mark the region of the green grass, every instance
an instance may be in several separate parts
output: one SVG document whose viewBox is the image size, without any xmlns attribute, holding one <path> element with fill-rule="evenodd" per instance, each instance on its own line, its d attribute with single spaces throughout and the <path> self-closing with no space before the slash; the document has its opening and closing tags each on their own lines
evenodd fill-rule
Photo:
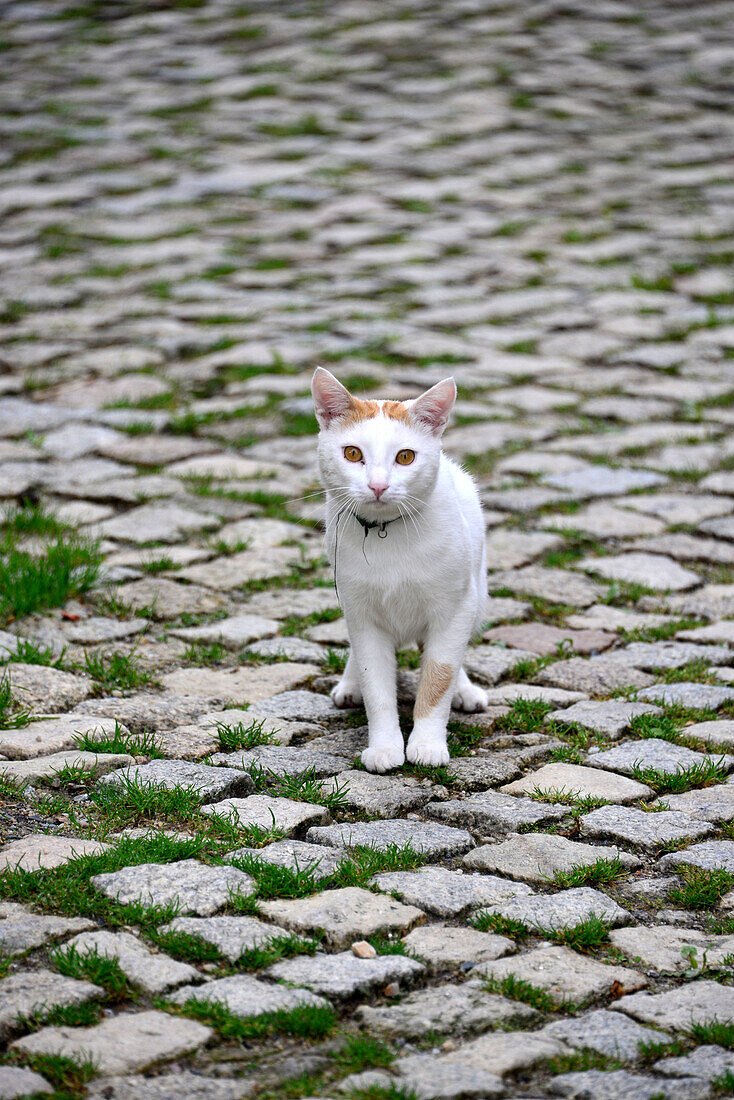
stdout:
<svg viewBox="0 0 734 1100">
<path fill-rule="evenodd" d="M 571 1053 L 558 1055 L 548 1060 L 543 1067 L 552 1075 L 576 1072 L 586 1072 L 592 1070 L 612 1071 L 625 1068 L 625 1063 L 618 1059 L 613 1058 L 590 1048 L 582 1048 Z"/>
<path fill-rule="evenodd" d="M 20 511 L 6 516 L 0 538 L 0 622 L 6 622 L 42 609 L 61 606 L 72 596 L 80 595 L 94 586 L 98 579 L 102 558 L 98 543 L 76 535 L 37 509 Z M 42 539 L 41 545 L 32 551 L 18 547 L 18 539 L 28 535 Z"/>
<path fill-rule="evenodd" d="M 593 864 L 575 867 L 569 871 L 556 870 L 553 879 L 553 884 L 566 889 L 580 886 L 608 884 L 616 881 L 628 873 L 617 856 L 610 859 L 601 857 Z"/>
<path fill-rule="evenodd" d="M 23 707 L 18 708 L 13 699 L 10 680 L 6 675 L 0 679 L 0 729 L 14 729 L 26 727 L 31 722 L 31 713 Z"/>
<path fill-rule="evenodd" d="M 272 935 L 267 941 L 247 950 L 240 955 L 233 966 L 236 972 L 258 970 L 276 963 L 283 959 L 303 955 L 314 955 L 321 945 L 317 939 L 305 939 L 296 935 Z"/>
<path fill-rule="evenodd" d="M 138 775 L 123 775 L 113 784 L 99 785 L 90 792 L 89 797 L 95 808 L 103 814 L 109 826 L 118 829 L 155 820 L 161 820 L 182 823 L 198 817 L 198 811 L 203 797 L 194 790 L 178 785 L 171 788 L 142 781 Z"/>
<path fill-rule="evenodd" d="M 347 1035 L 342 1048 L 334 1055 L 334 1060 L 344 1072 L 353 1073 L 359 1073 L 370 1068 L 390 1066 L 396 1057 L 390 1047 L 381 1040 L 371 1035 L 365 1034 Z"/>
<path fill-rule="evenodd" d="M 133 996 L 132 989 L 117 960 L 100 954 L 95 947 L 82 951 L 73 945 L 54 949 L 49 955 L 50 961 L 57 971 L 65 976 L 88 981 L 103 987 L 110 1001 L 117 1002 L 129 999 Z"/>
<path fill-rule="evenodd" d="M 523 1002 L 542 1012 L 554 1012 L 560 1007 L 552 996 L 544 990 L 513 974 L 508 974 L 500 980 L 491 978 L 487 979 L 484 984 L 488 992 L 500 994 L 514 1000 Z M 565 1003 L 563 1007 L 568 1007 Z"/>
<path fill-rule="evenodd" d="M 283 1034 L 303 1039 L 323 1039 L 331 1033 L 337 1021 L 336 1011 L 329 1005 L 322 1006 L 302 1005 L 292 1010 L 281 1010 L 247 1018 L 232 1013 L 225 1005 L 212 1001 L 202 1001 L 191 998 L 179 1009 L 167 1004 L 168 1010 L 193 1018 L 216 1029 L 223 1039 L 238 1042 L 260 1039 Z"/>
<path fill-rule="evenodd" d="M 329 648 L 322 660 L 322 666 L 325 673 L 340 674 L 344 671 L 347 661 L 347 655 L 342 651 Z"/>
<path fill-rule="evenodd" d="M 231 752 L 239 750 L 250 750 L 258 746 L 278 743 L 273 733 L 264 730 L 265 719 L 259 721 L 254 720 L 247 726 L 241 722 L 233 724 L 217 723 L 216 727 L 221 749 L 225 752 Z"/>
<path fill-rule="evenodd" d="M 451 720 L 447 724 L 449 750 L 452 758 L 469 755 L 473 749 L 488 735 L 488 730 L 478 726 L 474 726 L 467 722 Z"/>
<path fill-rule="evenodd" d="M 722 869 L 704 869 L 689 865 L 682 865 L 676 868 L 676 872 L 683 880 L 683 885 L 671 888 L 668 892 L 667 899 L 673 905 L 688 909 L 707 910 L 715 908 L 723 895 L 734 887 L 734 875 Z"/>
<path fill-rule="evenodd" d="M 507 714 L 498 718 L 495 723 L 495 730 L 505 730 L 509 732 L 526 733 L 537 732 L 544 729 L 544 720 L 547 714 L 554 709 L 551 705 L 540 699 L 527 699 L 519 698 L 514 700 Z"/>
<path fill-rule="evenodd" d="M 687 1033 L 695 1042 L 701 1045 L 714 1045 L 722 1047 L 728 1050 L 734 1050 L 734 1020 L 720 1021 L 716 1018 L 709 1022 L 692 1024 Z"/>
<path fill-rule="evenodd" d="M 40 1074 L 50 1082 L 56 1091 L 51 1100 L 64 1100 L 68 1097 L 80 1097 L 86 1094 L 86 1086 L 98 1071 L 95 1063 L 92 1059 L 76 1060 L 59 1055 L 26 1055 L 21 1052 L 13 1052 L 10 1059 L 11 1063 L 25 1066 Z"/>
<path fill-rule="evenodd" d="M 10 662 L 18 662 L 49 667 L 61 667 L 65 650 L 56 658 L 52 647 L 42 647 L 27 639 L 19 639 L 14 651 L 6 657 L 0 655 L 0 664 L 6 664 Z"/>
<path fill-rule="evenodd" d="M 331 813 L 345 809 L 348 786 L 335 779 L 332 791 L 325 789 L 323 781 L 317 778 L 315 765 L 296 775 L 281 775 L 253 763 L 247 770 L 254 782 L 256 793 L 264 792 L 276 796 L 313 804 L 325 805 Z"/>
<path fill-rule="evenodd" d="M 108 691 L 117 690 L 131 690 L 151 684 L 154 679 L 151 673 L 141 667 L 136 660 L 133 652 L 127 653 L 94 651 L 86 653 L 84 663 L 81 669 L 93 678 L 98 686 Z"/>
<path fill-rule="evenodd" d="M 99 1003 L 90 1001 L 82 1003 L 39 1009 L 27 1016 L 19 1015 L 16 1019 L 16 1026 L 25 1032 L 32 1032 L 46 1026 L 71 1027 L 89 1027 L 98 1024 L 101 1019 L 101 1007 Z"/>
<path fill-rule="evenodd" d="M 469 923 L 476 929 L 483 932 L 489 932 L 521 940 L 527 939 L 531 934 L 531 929 L 524 922 L 495 913 L 481 911 L 476 913 Z"/>
<path fill-rule="evenodd" d="M 552 805 L 567 805 L 576 809 L 581 813 L 587 813 L 609 803 L 606 799 L 591 795 L 583 796 L 577 791 L 564 788 L 540 788 L 536 786 L 532 791 L 527 792 L 526 797 Z"/>
<path fill-rule="evenodd" d="M 162 749 L 160 741 L 155 733 L 151 731 L 143 731 L 139 733 L 125 733 L 116 721 L 114 734 L 106 734 L 101 730 L 85 732 L 75 735 L 75 741 L 78 748 L 83 750 L 105 754 L 127 754 L 135 757 L 140 756 L 146 756 L 152 758 L 163 758 L 165 754 Z"/>
<path fill-rule="evenodd" d="M 680 768 L 672 773 L 664 773 L 652 767 L 646 767 L 636 763 L 632 766 L 632 774 L 635 779 L 649 786 L 657 793 L 681 793 L 694 788 L 698 789 L 726 782 L 729 770 L 720 762 L 711 758 L 706 759 L 687 768 Z"/>
<path fill-rule="evenodd" d="M 163 951 L 179 960 L 194 964 L 214 963 L 222 961 L 223 957 L 217 947 L 197 935 L 180 930 L 172 930 L 165 932 L 159 931 L 151 935 L 154 941 Z"/>
<path fill-rule="evenodd" d="M 231 650 L 218 641 L 213 643 L 195 643 L 188 645 L 183 655 L 183 660 L 186 664 L 201 667 L 212 667 L 227 662 L 232 663 L 234 658 Z"/>
<path fill-rule="evenodd" d="M 535 931 L 544 938 L 558 944 L 564 945 L 581 952 L 587 952 L 592 949 L 608 942 L 611 925 L 607 923 L 596 914 L 592 913 L 589 917 L 574 926 L 568 925 L 557 928 L 546 928 L 538 927 Z"/>
</svg>

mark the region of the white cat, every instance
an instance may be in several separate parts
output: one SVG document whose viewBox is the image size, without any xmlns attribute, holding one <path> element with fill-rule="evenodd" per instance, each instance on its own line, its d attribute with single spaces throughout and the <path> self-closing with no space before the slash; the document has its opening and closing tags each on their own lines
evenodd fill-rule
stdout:
<svg viewBox="0 0 734 1100">
<path fill-rule="evenodd" d="M 320 430 L 318 448 L 320 474 L 327 498 L 327 544 L 351 644 L 347 666 L 331 697 L 337 707 L 365 705 L 370 741 L 360 758 L 370 771 L 386 772 L 407 760 L 432 766 L 448 763 L 446 726 L 451 705 L 471 713 L 487 707 L 486 692 L 472 684 L 462 666 L 466 645 L 483 620 L 486 596 L 485 531 L 477 492 L 471 477 L 441 451 L 441 437 L 457 395 L 453 377 L 443 380 L 413 401 L 364 401 L 353 396 L 329 371 L 317 367 L 312 380 L 312 392 Z M 422 648 L 421 672 L 414 710 L 414 726 L 405 750 L 398 719 L 395 650 L 415 643 Z"/>
</svg>

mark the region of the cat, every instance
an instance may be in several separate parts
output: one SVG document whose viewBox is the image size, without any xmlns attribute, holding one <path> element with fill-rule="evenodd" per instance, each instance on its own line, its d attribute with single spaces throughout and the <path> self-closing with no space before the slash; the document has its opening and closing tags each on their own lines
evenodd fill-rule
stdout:
<svg viewBox="0 0 734 1100">
<path fill-rule="evenodd" d="M 454 378 L 442 380 L 413 401 L 362 400 L 352 395 L 330 372 L 318 366 L 312 378 L 312 392 L 319 429 L 318 464 L 327 502 L 326 541 L 351 644 L 345 671 L 330 695 L 336 707 L 365 706 L 368 722 L 368 746 L 360 755 L 367 770 L 383 773 L 404 764 L 445 765 L 449 759 L 446 728 L 451 706 L 471 713 L 487 708 L 487 692 L 472 684 L 462 666 L 466 645 L 483 622 L 487 592 L 484 524 L 476 488 L 470 476 L 441 451 L 441 438 L 457 395 Z M 414 725 L 405 749 L 398 718 L 396 650 L 415 643 L 421 648 L 421 669 L 414 710 Z"/>
</svg>

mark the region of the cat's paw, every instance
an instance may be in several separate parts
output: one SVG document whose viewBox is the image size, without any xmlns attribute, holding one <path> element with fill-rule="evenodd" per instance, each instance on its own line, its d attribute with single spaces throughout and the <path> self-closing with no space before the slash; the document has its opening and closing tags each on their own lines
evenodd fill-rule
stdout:
<svg viewBox="0 0 734 1100">
<path fill-rule="evenodd" d="M 402 765 L 405 759 L 404 749 L 402 744 L 383 744 L 368 748 L 362 751 L 361 760 L 365 768 L 371 772 L 384 773 Z"/>
<path fill-rule="evenodd" d="M 452 707 L 457 710 L 469 713 L 474 713 L 486 710 L 488 703 L 488 697 L 486 691 L 470 682 L 457 689 L 452 700 Z"/>
<path fill-rule="evenodd" d="M 331 691 L 330 696 L 335 706 L 339 708 L 346 708 L 357 707 L 362 704 L 362 694 L 360 688 L 354 684 L 346 683 L 342 679 Z"/>
<path fill-rule="evenodd" d="M 450 755 L 445 739 L 430 738 L 423 736 L 416 737 L 412 735 L 408 742 L 406 753 L 407 760 L 412 763 L 433 766 L 449 764 Z"/>
</svg>

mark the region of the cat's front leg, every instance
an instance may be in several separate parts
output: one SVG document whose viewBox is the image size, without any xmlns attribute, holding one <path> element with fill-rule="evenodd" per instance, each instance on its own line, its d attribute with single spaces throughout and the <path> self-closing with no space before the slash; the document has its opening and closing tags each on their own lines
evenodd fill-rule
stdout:
<svg viewBox="0 0 734 1100">
<path fill-rule="evenodd" d="M 406 758 L 412 763 L 435 766 L 448 764 L 450 758 L 447 743 L 447 724 L 465 650 L 471 631 L 471 619 L 469 615 L 459 615 L 443 626 L 427 639 L 423 649 L 420 676 L 414 709 L 414 724 L 406 750 Z"/>
<path fill-rule="evenodd" d="M 396 675 L 397 667 L 393 640 L 378 628 L 363 621 L 352 626 L 347 617 L 351 648 L 350 660 L 355 662 L 368 721 L 368 746 L 361 754 L 361 760 L 367 770 L 382 773 L 403 765 L 405 757 L 404 744 L 398 717 Z"/>
<path fill-rule="evenodd" d="M 360 706 L 363 700 L 357 663 L 352 651 L 350 650 L 346 666 L 340 679 L 331 692 L 331 698 L 335 706 L 342 708 Z"/>
</svg>

